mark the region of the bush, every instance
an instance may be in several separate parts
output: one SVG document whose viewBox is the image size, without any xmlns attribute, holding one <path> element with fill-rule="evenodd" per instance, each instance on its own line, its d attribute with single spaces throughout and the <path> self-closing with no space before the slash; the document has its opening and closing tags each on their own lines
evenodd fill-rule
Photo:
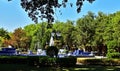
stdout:
<svg viewBox="0 0 120 71">
<path fill-rule="evenodd" d="M 34 66 L 39 64 L 39 57 L 37 56 L 27 56 L 27 62 L 25 62 L 29 65 Z"/>
<path fill-rule="evenodd" d="M 119 47 L 117 43 L 119 43 L 117 41 L 113 40 L 114 41 L 109 41 L 107 44 L 108 50 L 107 57 L 110 58 L 120 58 L 120 54 L 118 49 Z"/>
<path fill-rule="evenodd" d="M 58 48 L 55 46 L 49 46 L 46 51 L 47 55 L 51 57 L 52 57 L 56 56 L 57 58 L 58 54 Z"/>
<path fill-rule="evenodd" d="M 56 58 L 44 57 L 39 57 L 39 66 L 55 66 L 56 62 Z"/>
<path fill-rule="evenodd" d="M 41 67 L 45 66 L 43 67 L 48 66 L 46 67 L 51 66 L 60 66 L 64 67 L 65 65 L 65 67 L 74 66 L 76 65 L 76 58 L 74 57 L 58 58 L 53 58 L 45 56 L 41 56 L 39 57 L 37 56 L 31 57 L 32 56 L 28 57 L 28 61 L 29 59 L 28 64 L 31 65 L 35 65 L 35 66 L 39 65 Z"/>
<path fill-rule="evenodd" d="M 57 58 L 56 63 L 58 64 L 56 65 L 68 67 L 73 66 L 77 65 L 76 64 L 76 57 L 67 57 L 65 58 Z"/>
<path fill-rule="evenodd" d="M 26 64 L 27 61 L 27 57 L 23 56 L 0 56 L 0 63 L 3 64 Z"/>
<path fill-rule="evenodd" d="M 76 64 L 76 58 L 74 57 L 70 57 L 62 58 L 58 58 L 44 57 L 39 57 L 39 66 L 60 66 L 64 67 L 75 66 Z"/>
<path fill-rule="evenodd" d="M 53 58 L 45 56 L 1 56 L 0 59 L 0 64 L 26 64 L 32 66 L 37 66 L 44 67 L 47 66 L 45 67 L 52 66 L 72 66 L 76 65 L 76 58 L 74 57 L 58 58 Z"/>
<path fill-rule="evenodd" d="M 109 58 L 120 58 L 120 53 L 119 52 L 115 52 L 113 53 L 108 53 L 107 56 Z"/>
</svg>

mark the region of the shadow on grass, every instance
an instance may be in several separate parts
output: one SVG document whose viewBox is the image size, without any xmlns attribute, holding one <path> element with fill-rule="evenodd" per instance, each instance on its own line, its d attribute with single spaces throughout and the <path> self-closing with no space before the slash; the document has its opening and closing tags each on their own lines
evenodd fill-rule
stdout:
<svg viewBox="0 0 120 71">
<path fill-rule="evenodd" d="M 53 67 L 36 67 L 25 65 L 19 64 L 21 65 L 15 64 L 0 64 L 0 71 L 120 71 L 120 66 L 94 66 L 96 65 L 92 66 L 91 65 L 87 66 L 84 66 L 80 65 L 82 66 L 70 67 L 57 68 Z"/>
<path fill-rule="evenodd" d="M 94 66 L 96 65 L 92 66 L 90 65 L 88 66 L 79 66 L 71 68 L 64 68 L 61 70 L 66 71 L 120 71 L 120 66 Z"/>
</svg>

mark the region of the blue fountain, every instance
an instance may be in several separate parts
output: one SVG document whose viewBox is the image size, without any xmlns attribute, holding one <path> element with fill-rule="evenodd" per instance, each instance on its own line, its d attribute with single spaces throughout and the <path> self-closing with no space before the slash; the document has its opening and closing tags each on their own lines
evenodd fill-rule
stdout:
<svg viewBox="0 0 120 71">
<path fill-rule="evenodd" d="M 16 49 L 14 48 L 2 48 L 1 52 L 0 50 L 0 55 L 16 55 Z"/>
</svg>

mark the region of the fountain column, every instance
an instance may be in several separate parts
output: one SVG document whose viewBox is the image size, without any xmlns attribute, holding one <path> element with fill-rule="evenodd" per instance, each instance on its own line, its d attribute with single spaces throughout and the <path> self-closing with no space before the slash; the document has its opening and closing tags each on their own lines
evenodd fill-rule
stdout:
<svg viewBox="0 0 120 71">
<path fill-rule="evenodd" d="M 53 40 L 54 33 L 51 33 L 51 36 L 49 46 L 54 46 L 54 38 Z"/>
</svg>

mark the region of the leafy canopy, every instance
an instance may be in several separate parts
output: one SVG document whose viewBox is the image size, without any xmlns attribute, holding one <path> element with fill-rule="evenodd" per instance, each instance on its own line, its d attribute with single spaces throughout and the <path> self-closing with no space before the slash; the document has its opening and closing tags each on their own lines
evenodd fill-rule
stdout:
<svg viewBox="0 0 120 71">
<path fill-rule="evenodd" d="M 65 8 L 67 4 L 67 2 L 70 0 L 21 0 L 21 5 L 24 10 L 25 8 L 25 10 L 28 14 L 28 15 L 33 21 L 37 23 L 38 22 L 38 18 L 41 18 L 42 21 L 43 18 L 47 19 L 48 23 L 49 24 L 53 22 L 54 22 L 54 16 L 55 10 L 53 9 L 58 8 L 64 7 Z M 81 11 L 81 7 L 82 7 L 84 2 L 87 1 L 90 3 L 91 3 L 96 0 L 76 0 L 77 12 L 79 13 Z M 73 3 L 70 3 L 71 8 L 73 5 Z M 10 1 L 12 0 L 7 0 Z"/>
</svg>

